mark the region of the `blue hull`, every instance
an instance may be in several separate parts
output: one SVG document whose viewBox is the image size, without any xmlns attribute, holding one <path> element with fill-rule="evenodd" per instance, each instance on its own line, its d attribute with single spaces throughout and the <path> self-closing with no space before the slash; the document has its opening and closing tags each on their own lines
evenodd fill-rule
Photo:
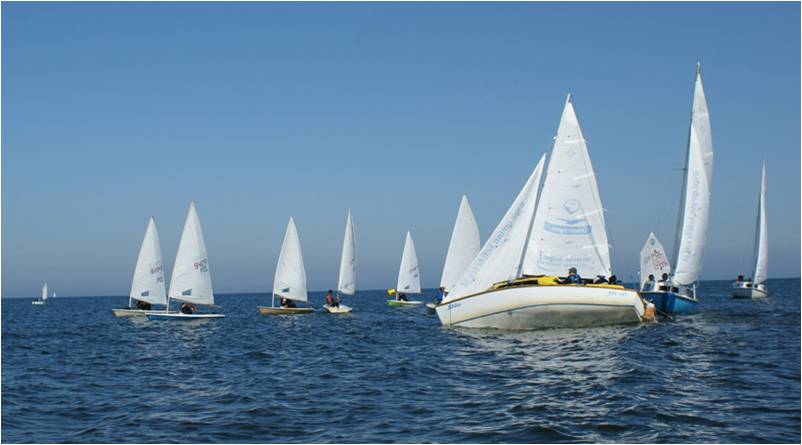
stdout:
<svg viewBox="0 0 802 445">
<path fill-rule="evenodd" d="M 669 315 L 681 313 L 691 313 L 698 310 L 698 301 L 683 295 L 671 292 L 641 292 L 640 294 L 643 299 L 654 304 L 658 312 Z"/>
</svg>

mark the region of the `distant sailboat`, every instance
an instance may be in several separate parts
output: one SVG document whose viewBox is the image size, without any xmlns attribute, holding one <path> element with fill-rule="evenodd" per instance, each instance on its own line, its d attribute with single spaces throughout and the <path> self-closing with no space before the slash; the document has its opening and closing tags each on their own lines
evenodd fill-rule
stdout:
<svg viewBox="0 0 802 445">
<path fill-rule="evenodd" d="M 164 268 L 158 233 L 156 227 L 154 218 L 150 217 L 139 252 L 134 270 L 129 298 L 128 308 L 122 309 L 113 309 L 114 316 L 121 317 L 144 316 L 150 313 L 162 313 L 167 311 L 167 295 L 165 287 Z M 140 308 L 132 308 L 135 300 L 140 307 L 146 307 L 150 305 L 164 305 L 166 309 L 156 311 Z"/>
<path fill-rule="evenodd" d="M 273 293 L 270 307 L 262 306 L 256 306 L 262 315 L 287 315 L 311 313 L 315 310 L 310 307 L 294 307 L 293 301 L 308 302 L 307 283 L 299 236 L 293 218 L 290 217 L 281 249 L 274 278 Z M 289 306 L 275 306 L 275 301 L 277 296 L 288 301 Z"/>
<path fill-rule="evenodd" d="M 420 281 L 419 266 L 414 244 L 413 240 L 409 231 L 407 231 L 398 278 L 396 289 L 388 291 L 389 294 L 396 294 L 396 300 L 387 300 L 387 304 L 393 306 L 422 305 L 423 301 L 412 301 L 404 299 L 407 294 L 418 294 L 421 292 Z"/>
<path fill-rule="evenodd" d="M 522 329 L 594 326 L 640 322 L 646 310 L 636 291 L 612 284 L 592 284 L 593 280 L 570 284 L 557 278 L 573 266 L 585 277 L 610 276 L 610 258 L 603 209 L 585 141 L 569 94 L 564 107 L 541 193 L 540 182 L 546 159 L 543 155 L 526 183 L 494 231 L 451 291 L 436 309 L 442 325 L 479 328 Z"/>
<path fill-rule="evenodd" d="M 198 214 L 194 202 L 191 202 L 180 240 L 172 273 L 167 300 L 167 308 L 169 309 L 170 301 L 175 300 L 192 305 L 214 305 L 214 297 L 207 251 Z M 154 313 L 146 314 L 149 320 L 190 320 L 199 319 L 222 318 L 225 314 L 215 313 L 184 313 L 180 311 L 176 313 Z"/>
<path fill-rule="evenodd" d="M 461 201 L 457 217 L 454 225 L 439 286 L 443 289 L 444 295 L 448 294 L 479 252 L 481 248 L 479 229 L 467 198 L 464 194 Z M 436 304 L 427 302 L 426 306 L 431 310 L 435 309 Z"/>
<path fill-rule="evenodd" d="M 701 77 L 700 66 L 697 62 L 692 111 L 682 191 L 674 250 L 673 271 L 667 283 L 660 285 L 657 290 L 641 293 L 643 298 L 655 304 L 657 311 L 667 315 L 678 313 L 694 312 L 697 308 L 696 283 L 701 274 L 702 264 L 702 256 L 706 240 L 709 217 L 713 161 L 714 155 L 709 114 Z"/>
<path fill-rule="evenodd" d="M 350 210 L 348 210 L 346 225 L 342 248 L 337 293 L 337 297 L 338 307 L 332 307 L 327 304 L 323 306 L 325 310 L 331 313 L 346 313 L 351 312 L 351 308 L 343 304 L 339 303 L 340 295 L 354 295 L 356 287 L 356 262 L 355 239 L 354 228 Z"/>
<path fill-rule="evenodd" d="M 662 279 L 663 274 L 670 275 L 671 269 L 669 261 L 662 245 L 654 233 L 650 233 L 640 253 L 640 289 L 643 291 L 648 291 L 656 289 L 656 283 Z M 651 275 L 652 279 L 648 279 Z"/>
<path fill-rule="evenodd" d="M 32 303 L 34 305 L 43 305 L 47 299 L 48 290 L 48 286 L 46 282 L 45 282 L 42 288 L 41 293 L 39 299 L 33 300 Z"/>
<path fill-rule="evenodd" d="M 766 192 L 765 187 L 765 162 L 762 168 L 757 214 L 753 260 L 753 275 L 751 280 L 737 281 L 733 284 L 733 289 L 732 294 L 734 298 L 764 298 L 768 296 L 768 291 L 765 283 L 767 279 L 768 246 L 765 201 Z"/>
</svg>

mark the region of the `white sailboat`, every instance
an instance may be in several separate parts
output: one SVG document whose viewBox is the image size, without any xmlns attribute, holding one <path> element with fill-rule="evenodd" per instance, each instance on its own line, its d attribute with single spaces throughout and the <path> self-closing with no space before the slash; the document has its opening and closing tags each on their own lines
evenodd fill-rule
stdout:
<svg viewBox="0 0 802 445">
<path fill-rule="evenodd" d="M 349 209 L 347 216 L 345 231 L 341 255 L 337 293 L 338 306 L 332 307 L 327 304 L 323 306 L 326 311 L 330 313 L 347 313 L 353 309 L 339 302 L 340 295 L 354 295 L 356 287 L 356 261 L 355 238 L 354 228 L 350 211 Z"/>
<path fill-rule="evenodd" d="M 658 311 L 666 315 L 696 311 L 698 304 L 696 293 L 696 283 L 701 274 L 703 253 L 708 228 L 714 154 L 708 108 L 703 87 L 699 63 L 697 63 L 691 119 L 686 157 L 686 161 L 674 249 L 672 273 L 668 281 L 653 291 L 640 293 L 643 298 L 655 304 Z"/>
<path fill-rule="evenodd" d="M 636 292 L 619 285 L 601 284 L 561 284 L 556 275 L 564 275 L 571 266 L 584 276 L 610 275 L 609 249 L 602 206 L 586 145 L 569 95 L 565 104 L 539 202 L 540 181 L 546 158 L 544 154 L 521 191 L 488 240 L 449 294 L 436 309 L 442 325 L 480 328 L 523 329 L 558 327 L 578 327 L 640 322 L 645 312 L 644 305 Z"/>
<path fill-rule="evenodd" d="M 164 268 L 158 233 L 156 227 L 154 218 L 150 217 L 138 255 L 133 275 L 128 307 L 124 309 L 113 309 L 114 316 L 123 317 L 145 316 L 150 313 L 160 313 L 167 312 L 167 295 L 165 287 Z M 152 305 L 162 305 L 166 308 L 162 310 L 143 309 Z M 138 308 L 133 307 L 133 301 L 137 301 Z"/>
<path fill-rule="evenodd" d="M 396 300 L 387 300 L 387 304 L 393 306 L 411 306 L 422 305 L 423 301 L 411 300 L 406 300 L 406 295 L 411 294 L 417 294 L 421 293 L 419 267 L 413 239 L 409 231 L 406 234 L 405 243 L 398 278 L 396 289 L 388 291 L 389 294 L 396 294 Z"/>
<path fill-rule="evenodd" d="M 479 229 L 467 197 L 463 194 L 458 213 L 451 236 L 440 284 L 444 296 L 448 294 L 454 287 L 456 283 L 479 252 L 481 248 Z M 433 311 L 437 305 L 433 303 L 427 303 L 426 307 Z"/>
<path fill-rule="evenodd" d="M 214 306 L 214 297 L 207 251 L 198 214 L 194 202 L 191 202 L 180 239 L 167 296 L 167 309 L 172 299 L 189 305 Z M 186 320 L 222 318 L 225 314 L 215 313 L 184 313 L 180 311 L 173 313 L 167 312 L 146 314 L 149 320 Z"/>
<path fill-rule="evenodd" d="M 768 291 L 766 287 L 768 254 L 767 237 L 768 237 L 766 220 L 765 197 L 766 192 L 765 187 L 765 161 L 762 167 L 760 189 L 758 205 L 753 260 L 753 275 L 751 279 L 740 281 L 736 281 L 733 285 L 733 289 L 732 294 L 734 298 L 764 298 L 768 296 Z"/>
<path fill-rule="evenodd" d="M 643 291 L 648 291 L 656 289 L 657 283 L 662 280 L 663 274 L 669 275 L 672 268 L 662 245 L 652 231 L 649 235 L 640 252 L 640 289 Z"/>
<path fill-rule="evenodd" d="M 262 306 L 256 306 L 262 315 L 286 315 L 312 313 L 314 309 L 310 307 L 294 307 L 293 301 L 308 302 L 306 277 L 299 236 L 293 218 L 290 217 L 281 249 L 274 278 L 273 293 L 270 307 Z M 275 301 L 277 296 L 288 301 L 289 306 L 275 306 Z"/>
<path fill-rule="evenodd" d="M 37 299 L 32 301 L 32 305 L 44 305 L 47 298 L 48 290 L 48 286 L 46 282 L 45 282 L 42 288 L 40 297 Z"/>
</svg>

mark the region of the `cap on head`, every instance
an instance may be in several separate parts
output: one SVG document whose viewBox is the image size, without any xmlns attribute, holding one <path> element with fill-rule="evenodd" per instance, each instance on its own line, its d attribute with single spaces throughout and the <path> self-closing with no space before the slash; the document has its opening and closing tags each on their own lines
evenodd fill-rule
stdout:
<svg viewBox="0 0 802 445">
<path fill-rule="evenodd" d="M 569 270 L 570 273 L 577 273 L 577 269 L 575 267 L 571 267 Z"/>
</svg>

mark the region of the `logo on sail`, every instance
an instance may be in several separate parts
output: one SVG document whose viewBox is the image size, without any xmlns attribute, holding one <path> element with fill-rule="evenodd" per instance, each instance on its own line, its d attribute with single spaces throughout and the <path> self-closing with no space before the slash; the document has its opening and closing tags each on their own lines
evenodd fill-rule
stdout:
<svg viewBox="0 0 802 445">
<path fill-rule="evenodd" d="M 208 271 L 208 258 L 204 258 L 204 259 L 198 262 L 195 262 L 194 265 L 195 270 L 198 270 L 203 273 Z"/>
<path fill-rule="evenodd" d="M 544 225 L 544 230 L 550 232 L 562 235 L 588 235 L 592 233 L 592 228 L 586 221 L 581 203 L 575 199 L 570 199 L 565 201 L 562 207 L 569 217 L 556 218 L 560 223 L 546 222 Z"/>
</svg>

